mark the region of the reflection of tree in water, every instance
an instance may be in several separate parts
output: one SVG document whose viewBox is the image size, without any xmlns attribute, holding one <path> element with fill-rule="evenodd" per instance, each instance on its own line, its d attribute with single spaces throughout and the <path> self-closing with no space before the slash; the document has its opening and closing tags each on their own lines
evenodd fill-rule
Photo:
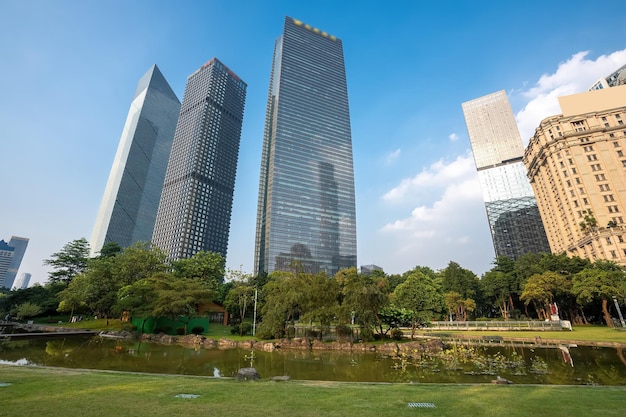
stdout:
<svg viewBox="0 0 626 417">
<path fill-rule="evenodd" d="M 73 346 L 66 345 L 64 338 L 59 340 L 50 340 L 46 342 L 45 353 L 51 356 L 64 356 L 70 353 L 74 350 Z"/>
</svg>

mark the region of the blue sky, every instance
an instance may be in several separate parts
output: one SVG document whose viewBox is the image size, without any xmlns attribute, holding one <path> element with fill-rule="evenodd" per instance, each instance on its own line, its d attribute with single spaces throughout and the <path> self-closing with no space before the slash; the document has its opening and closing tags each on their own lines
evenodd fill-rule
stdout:
<svg viewBox="0 0 626 417">
<path fill-rule="evenodd" d="M 559 113 L 556 96 L 583 91 L 596 80 L 626 63 L 626 16 L 622 1 L 532 0 L 521 2 L 489 1 L 254 1 L 156 1 L 0 0 L 0 165 L 3 173 L 0 194 L 0 238 L 7 240 L 13 235 L 31 238 L 20 272 L 33 273 L 32 282 L 46 282 L 47 270 L 41 262 L 71 240 L 90 236 L 137 81 L 155 62 L 182 101 L 186 77 L 215 55 L 248 84 L 227 263 L 228 268 L 252 272 L 258 181 L 265 108 L 274 41 L 281 33 L 286 14 L 343 39 L 351 113 L 357 208 L 358 265 L 377 264 L 389 273 L 401 273 L 419 264 L 442 269 L 452 260 L 480 275 L 491 267 L 494 254 L 460 103 L 503 89 L 507 91 L 525 143 L 542 118 Z"/>
</svg>

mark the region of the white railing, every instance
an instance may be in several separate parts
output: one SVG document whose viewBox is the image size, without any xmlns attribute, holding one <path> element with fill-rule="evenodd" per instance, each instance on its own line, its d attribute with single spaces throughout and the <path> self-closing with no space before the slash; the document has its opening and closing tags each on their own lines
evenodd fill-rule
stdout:
<svg viewBox="0 0 626 417">
<path fill-rule="evenodd" d="M 571 330 L 571 325 L 565 321 L 432 321 L 426 328 L 430 330 L 448 330 L 471 331 L 501 330 L 505 331 L 509 330 L 526 331 L 524 330 L 555 331 L 559 331 L 563 329 Z"/>
</svg>

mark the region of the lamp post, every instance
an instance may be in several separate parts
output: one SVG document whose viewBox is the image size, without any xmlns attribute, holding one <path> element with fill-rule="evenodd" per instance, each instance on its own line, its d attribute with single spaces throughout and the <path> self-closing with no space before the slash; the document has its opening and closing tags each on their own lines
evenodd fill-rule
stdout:
<svg viewBox="0 0 626 417">
<path fill-rule="evenodd" d="M 623 317 L 622 313 L 617 300 L 616 296 L 614 296 L 612 297 L 617 310 L 621 325 L 623 326 L 621 327 L 626 327 L 626 324 Z"/>
</svg>

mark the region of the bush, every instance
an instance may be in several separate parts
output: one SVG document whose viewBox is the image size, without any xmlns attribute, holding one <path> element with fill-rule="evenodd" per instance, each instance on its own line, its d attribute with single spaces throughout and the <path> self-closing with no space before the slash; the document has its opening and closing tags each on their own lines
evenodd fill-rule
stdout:
<svg viewBox="0 0 626 417">
<path fill-rule="evenodd" d="M 234 325 L 231 329 L 231 334 L 236 335 L 247 335 L 251 334 L 252 330 L 252 324 L 247 322 L 245 322 L 240 324 Z"/>
<path fill-rule="evenodd" d="M 404 335 L 404 334 L 402 331 L 402 330 L 396 328 L 391 330 L 391 338 L 394 340 L 398 341 L 403 339 Z"/>
<path fill-rule="evenodd" d="M 191 331 L 192 334 L 197 335 L 204 333 L 205 331 L 204 327 L 200 326 L 196 326 L 192 328 Z"/>
<path fill-rule="evenodd" d="M 176 329 L 176 335 L 183 335 L 185 334 L 185 330 L 184 327 L 179 327 L 177 328 Z"/>
<path fill-rule="evenodd" d="M 137 326 L 130 323 L 124 323 L 123 325 L 122 323 L 121 329 L 122 331 L 131 332 L 137 331 Z"/>
<path fill-rule="evenodd" d="M 369 327 L 361 327 L 360 330 L 360 339 L 364 341 L 373 341 L 374 339 L 374 335 L 373 330 Z"/>
<path fill-rule="evenodd" d="M 338 338 L 340 339 L 344 339 L 349 338 L 352 334 L 352 329 L 348 326 L 344 324 L 340 324 L 335 326 L 335 330 Z"/>
</svg>

